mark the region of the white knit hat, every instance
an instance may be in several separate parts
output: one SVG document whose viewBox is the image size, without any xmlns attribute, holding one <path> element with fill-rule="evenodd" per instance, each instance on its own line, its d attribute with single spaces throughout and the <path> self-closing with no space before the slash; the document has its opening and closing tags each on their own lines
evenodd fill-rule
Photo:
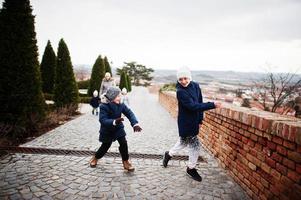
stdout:
<svg viewBox="0 0 301 200">
<path fill-rule="evenodd" d="M 123 88 L 121 92 L 123 94 L 127 94 L 127 89 L 125 88 Z"/>
<path fill-rule="evenodd" d="M 190 79 L 191 81 L 192 79 L 191 73 L 189 69 L 190 68 L 184 67 L 180 68 L 179 68 L 177 72 L 177 80 L 181 79 L 179 78 L 183 78 L 185 77 Z"/>
<path fill-rule="evenodd" d="M 95 97 L 99 96 L 98 95 L 98 91 L 96 90 L 94 90 L 93 95 Z"/>
</svg>

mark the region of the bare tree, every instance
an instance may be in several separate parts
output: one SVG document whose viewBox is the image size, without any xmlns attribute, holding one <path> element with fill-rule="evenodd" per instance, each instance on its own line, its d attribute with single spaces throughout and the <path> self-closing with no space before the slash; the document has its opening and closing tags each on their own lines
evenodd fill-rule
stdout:
<svg viewBox="0 0 301 200">
<path fill-rule="evenodd" d="M 293 81 L 296 74 L 288 74 L 290 73 L 284 74 L 285 75 L 279 74 L 278 76 L 271 73 L 269 75 L 270 85 L 271 83 L 270 92 L 270 93 L 273 99 L 273 103 L 272 112 L 275 112 L 277 108 L 281 106 L 286 99 L 292 94 L 297 92 L 297 91 L 301 86 L 301 79 L 294 81 Z"/>
<path fill-rule="evenodd" d="M 273 73 L 271 72 L 267 74 L 267 75 L 264 79 L 260 84 L 256 83 L 255 88 L 257 84 L 257 89 L 259 89 L 259 95 L 260 95 L 262 99 L 261 103 L 264 107 L 266 111 L 267 106 L 266 104 L 270 95 L 272 103 L 271 112 L 276 112 L 277 108 L 281 107 L 290 96 L 293 96 L 293 94 L 297 94 L 297 92 L 301 87 L 301 80 L 300 76 L 295 73 Z"/>
</svg>

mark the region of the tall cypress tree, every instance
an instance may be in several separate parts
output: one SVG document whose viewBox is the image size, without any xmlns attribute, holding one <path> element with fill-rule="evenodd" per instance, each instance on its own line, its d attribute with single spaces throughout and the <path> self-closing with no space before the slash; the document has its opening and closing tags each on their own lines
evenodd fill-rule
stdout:
<svg viewBox="0 0 301 200">
<path fill-rule="evenodd" d="M 109 72 L 111 75 L 112 76 L 113 76 L 112 72 L 111 67 L 106 56 L 104 58 L 105 72 Z"/>
<path fill-rule="evenodd" d="M 41 120 L 45 115 L 45 102 L 41 88 L 41 77 L 39 68 L 37 43 L 34 22 L 34 18 L 29 0 L 4 0 L 2 9 L 0 11 L 0 94 L 1 95 L 0 102 L 0 121 L 6 123 L 12 124 L 26 128 L 33 128 L 32 120 Z"/>
<path fill-rule="evenodd" d="M 99 92 L 100 87 L 103 77 L 104 79 L 105 70 L 104 63 L 101 57 L 101 55 L 99 55 L 95 62 L 93 66 L 91 75 L 89 88 L 88 91 L 88 95 L 92 96 L 94 90 L 97 90 Z"/>
<path fill-rule="evenodd" d="M 49 40 L 48 39 L 47 45 L 44 52 L 41 64 L 41 70 L 42 84 L 42 88 L 44 93 L 53 93 L 54 87 L 55 78 L 56 62 L 56 56 Z"/>
<path fill-rule="evenodd" d="M 128 92 L 131 92 L 132 91 L 131 80 L 130 76 L 127 74 L 126 73 L 127 85 L 128 87 L 127 88 Z"/>
<path fill-rule="evenodd" d="M 75 105 L 75 108 L 77 108 L 77 104 L 79 100 L 78 87 L 75 78 L 72 65 L 70 56 L 68 48 L 66 44 L 62 38 L 59 43 L 57 55 L 56 77 L 54 96 L 55 106 L 60 107 L 71 105 Z"/>
<path fill-rule="evenodd" d="M 123 71 L 120 76 L 120 80 L 119 87 L 122 91 L 123 88 L 126 88 L 128 91 L 127 84 L 128 86 L 127 82 L 126 73 Z"/>
</svg>

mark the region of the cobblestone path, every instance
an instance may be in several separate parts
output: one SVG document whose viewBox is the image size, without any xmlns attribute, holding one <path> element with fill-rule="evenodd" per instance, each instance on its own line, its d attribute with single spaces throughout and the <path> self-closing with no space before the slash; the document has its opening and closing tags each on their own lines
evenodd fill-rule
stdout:
<svg viewBox="0 0 301 200">
<path fill-rule="evenodd" d="M 227 175 L 226 171 L 219 167 L 215 159 L 202 148 L 199 155 L 206 161 L 200 162 L 197 168 L 204 180 L 200 183 L 195 182 L 185 174 L 185 161 L 171 161 L 169 167 L 163 168 L 160 160 L 144 159 L 131 159 L 136 169 L 133 173 L 124 172 L 120 158 L 105 157 L 99 161 L 99 165 L 93 169 L 89 167 L 88 162 L 90 158 L 86 157 L 27 154 L 12 154 L 5 157 L 0 161 L 0 199 L 128 199 L 249 199 L 243 190 Z M 149 93 L 145 88 L 135 86 L 133 91 L 129 96 L 131 108 L 136 115 L 143 130 L 141 133 L 134 133 L 128 122 L 125 123 L 130 152 L 160 154 L 169 149 L 177 140 L 177 123 L 158 102 L 157 96 Z M 29 147 L 39 147 L 84 150 L 95 150 L 99 147 L 98 136 L 99 125 L 98 118 L 90 113 L 89 107 L 82 107 L 86 112 L 81 116 L 53 130 L 34 140 L 23 145 Z M 117 142 L 112 145 L 110 151 L 118 152 Z M 179 153 L 185 155 L 185 150 Z"/>
</svg>

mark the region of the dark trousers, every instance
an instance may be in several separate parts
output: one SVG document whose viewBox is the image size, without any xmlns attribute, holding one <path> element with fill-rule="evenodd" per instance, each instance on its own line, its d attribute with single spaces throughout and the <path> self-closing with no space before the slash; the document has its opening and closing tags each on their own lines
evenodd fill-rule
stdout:
<svg viewBox="0 0 301 200">
<path fill-rule="evenodd" d="M 125 137 L 126 136 L 117 139 L 117 140 L 119 144 L 119 151 L 121 155 L 123 161 L 125 161 L 129 159 L 128 148 L 127 141 Z M 95 155 L 96 159 L 98 159 L 102 158 L 109 149 L 112 144 L 112 142 L 108 142 L 110 143 L 103 143 L 97 151 Z"/>
</svg>

